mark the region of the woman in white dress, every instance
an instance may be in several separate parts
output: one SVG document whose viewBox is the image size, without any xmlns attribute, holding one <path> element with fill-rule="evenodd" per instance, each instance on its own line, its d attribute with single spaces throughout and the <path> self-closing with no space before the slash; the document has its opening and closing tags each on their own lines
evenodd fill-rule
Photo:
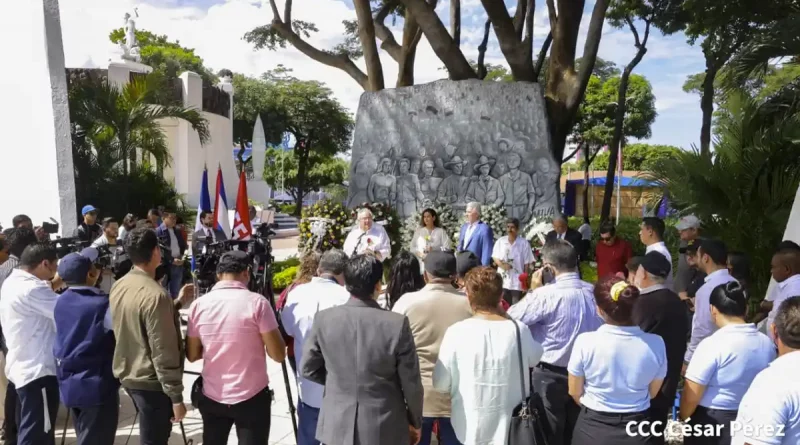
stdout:
<svg viewBox="0 0 800 445">
<path fill-rule="evenodd" d="M 420 227 L 416 229 L 409 249 L 419 260 L 421 266 L 421 270 L 424 270 L 424 260 L 428 252 L 435 250 L 451 250 L 452 246 L 448 234 L 441 226 L 437 212 L 429 207 L 423 211 L 420 223 Z"/>
<path fill-rule="evenodd" d="M 499 306 L 502 295 L 502 279 L 492 267 L 477 267 L 466 275 L 466 292 L 474 316 L 449 326 L 442 340 L 432 379 L 434 390 L 451 394 L 451 421 L 458 441 L 464 445 L 506 445 L 508 438 L 508 432 L 514 408 L 522 402 L 522 394 L 530 394 L 529 371 L 540 361 L 544 348 L 535 342 L 528 327 L 507 317 Z M 525 388 L 520 388 L 520 367 L 523 371 Z M 520 365 L 518 347 L 518 335 L 522 361 Z"/>
</svg>

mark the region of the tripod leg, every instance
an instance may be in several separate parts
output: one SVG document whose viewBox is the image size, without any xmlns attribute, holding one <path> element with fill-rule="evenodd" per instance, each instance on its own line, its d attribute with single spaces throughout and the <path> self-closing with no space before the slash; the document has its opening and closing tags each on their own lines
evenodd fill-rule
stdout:
<svg viewBox="0 0 800 445">
<path fill-rule="evenodd" d="M 294 432 L 295 440 L 297 440 L 298 430 L 296 415 L 296 408 L 294 404 L 292 395 L 291 386 L 286 363 L 285 359 L 281 364 L 284 380 L 285 385 L 287 393 L 287 399 Z"/>
<path fill-rule="evenodd" d="M 69 423 L 70 415 L 70 409 L 66 407 L 67 413 L 64 425 L 62 432 L 61 443 L 61 445 L 64 445 L 65 441 L 66 431 Z"/>
</svg>

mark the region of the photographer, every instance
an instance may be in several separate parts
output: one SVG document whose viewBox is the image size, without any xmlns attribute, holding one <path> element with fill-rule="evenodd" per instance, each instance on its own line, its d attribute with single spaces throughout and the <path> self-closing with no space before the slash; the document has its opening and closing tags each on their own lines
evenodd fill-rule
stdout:
<svg viewBox="0 0 800 445">
<path fill-rule="evenodd" d="M 34 227 L 32 221 L 30 217 L 24 214 L 20 214 L 15 216 L 12 220 L 12 224 L 13 228 L 17 228 L 22 227 L 30 229 L 34 231 L 36 236 L 39 241 L 43 241 L 48 239 L 49 237 L 42 226 Z"/>
<path fill-rule="evenodd" d="M 269 301 L 259 294 L 248 290 L 252 261 L 249 255 L 241 251 L 230 251 L 221 256 L 216 270 L 218 281 L 211 291 L 193 304 L 190 310 L 187 334 L 187 359 L 192 362 L 203 358 L 202 380 L 195 384 L 193 391 L 199 390 L 197 404 L 203 419 L 203 443 L 207 445 L 227 445 L 231 427 L 235 424 L 240 445 L 266 444 L 269 436 L 271 403 L 272 399 L 266 365 L 266 355 L 278 363 L 284 360 L 286 352 L 275 315 Z"/>
<path fill-rule="evenodd" d="M 119 230 L 119 225 L 116 219 L 109 217 L 103 219 L 102 224 L 103 230 L 103 234 L 92 243 L 90 247 L 100 249 L 99 255 L 109 255 L 113 257 L 113 253 L 117 247 L 117 241 Z M 115 281 L 113 272 L 110 267 L 105 267 L 102 271 L 101 279 L 98 286 L 104 293 L 109 293 L 111 288 Z"/>
<path fill-rule="evenodd" d="M 113 372 L 131 397 L 140 414 L 140 437 L 143 444 L 167 445 L 172 428 L 170 422 L 180 422 L 187 412 L 183 400 L 183 344 L 181 337 L 178 309 L 193 298 L 194 288 L 191 284 L 183 287 L 175 304 L 156 278 L 156 271 L 161 263 L 161 251 L 156 233 L 151 229 L 137 228 L 129 234 L 125 246 L 134 268 L 117 282 L 110 295 L 110 301 L 113 329 L 116 339 L 116 346 L 113 363 Z"/>
<path fill-rule="evenodd" d="M 97 217 L 98 209 L 91 205 L 85 205 L 82 209 L 83 220 L 74 231 L 73 237 L 79 238 L 82 242 L 92 242 L 102 235 L 102 227 L 97 224 Z"/>
<path fill-rule="evenodd" d="M 180 289 L 183 282 L 184 269 L 183 264 L 183 256 L 187 248 L 186 238 L 181 230 L 176 227 L 177 223 L 177 216 L 175 212 L 171 210 L 164 210 L 162 214 L 163 222 L 156 231 L 160 243 L 170 248 L 171 260 L 167 275 L 168 280 L 167 284 L 170 295 L 173 299 L 177 298 Z"/>
<path fill-rule="evenodd" d="M 115 343 L 110 314 L 108 294 L 94 286 L 102 272 L 94 264 L 99 254 L 96 248 L 87 248 L 78 253 L 71 253 L 60 260 L 57 273 L 69 287 L 59 297 L 55 307 L 56 338 L 54 352 L 61 400 L 73 416 L 78 445 L 112 444 L 115 438 L 119 412 L 119 382 L 114 376 L 112 371 Z"/>
</svg>

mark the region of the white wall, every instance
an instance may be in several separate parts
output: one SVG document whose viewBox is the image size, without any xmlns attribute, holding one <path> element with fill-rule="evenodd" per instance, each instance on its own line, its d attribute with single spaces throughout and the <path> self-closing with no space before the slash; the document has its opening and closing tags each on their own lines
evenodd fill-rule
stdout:
<svg viewBox="0 0 800 445">
<path fill-rule="evenodd" d="M 24 213 L 30 216 L 37 225 L 51 217 L 59 221 L 63 233 L 71 234 L 77 223 L 74 176 L 67 98 L 65 69 L 58 0 L 28 0 L 21 2 L 13 2 L 13 7 L 0 15 L 0 60 L 6 62 L 0 70 L 0 83 L 3 101 L 0 105 L 0 164 L 2 168 L 0 175 L 0 223 L 9 228 L 14 215 Z"/>
</svg>

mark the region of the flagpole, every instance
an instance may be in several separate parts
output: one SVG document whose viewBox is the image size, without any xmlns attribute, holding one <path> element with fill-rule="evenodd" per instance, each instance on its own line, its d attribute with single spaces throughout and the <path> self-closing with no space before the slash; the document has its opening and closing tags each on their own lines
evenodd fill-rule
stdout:
<svg viewBox="0 0 800 445">
<path fill-rule="evenodd" d="M 618 225 L 620 218 L 621 194 L 621 186 L 623 171 L 622 161 L 623 159 L 623 153 L 622 155 L 623 145 L 621 141 L 618 154 L 618 167 L 617 190 L 616 220 Z"/>
</svg>

